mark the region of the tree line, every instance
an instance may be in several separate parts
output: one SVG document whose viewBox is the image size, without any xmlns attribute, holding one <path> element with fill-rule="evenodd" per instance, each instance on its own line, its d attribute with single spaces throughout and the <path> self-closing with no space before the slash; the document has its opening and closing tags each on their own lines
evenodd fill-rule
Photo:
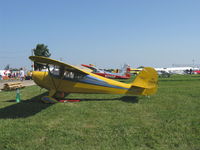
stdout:
<svg viewBox="0 0 200 150">
<path fill-rule="evenodd" d="M 38 56 L 49 57 L 51 56 L 51 53 L 50 53 L 47 45 L 42 44 L 38 44 L 37 43 L 36 48 L 32 49 L 34 56 Z M 35 70 L 42 70 L 44 66 L 35 62 L 34 63 L 34 67 L 33 65 L 34 69 Z"/>
</svg>

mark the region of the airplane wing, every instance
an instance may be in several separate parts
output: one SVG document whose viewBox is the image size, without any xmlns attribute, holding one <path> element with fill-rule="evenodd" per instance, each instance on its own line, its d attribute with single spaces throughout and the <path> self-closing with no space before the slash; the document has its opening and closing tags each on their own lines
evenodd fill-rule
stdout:
<svg viewBox="0 0 200 150">
<path fill-rule="evenodd" d="M 83 67 L 91 69 L 93 71 L 97 70 L 97 69 L 89 65 L 81 64 L 82 67 L 83 65 Z"/>
<path fill-rule="evenodd" d="M 79 68 L 72 65 L 67 64 L 53 59 L 47 57 L 37 56 L 31 56 L 28 58 L 35 62 L 39 64 L 46 65 L 53 65 L 63 67 L 70 71 L 75 72 L 82 74 L 89 74 L 87 71 L 79 69 Z"/>
</svg>

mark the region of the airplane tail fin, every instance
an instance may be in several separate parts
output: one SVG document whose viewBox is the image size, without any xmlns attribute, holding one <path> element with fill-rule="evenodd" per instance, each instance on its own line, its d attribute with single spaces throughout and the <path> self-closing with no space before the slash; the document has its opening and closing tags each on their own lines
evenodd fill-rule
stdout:
<svg viewBox="0 0 200 150">
<path fill-rule="evenodd" d="M 130 70 L 130 65 L 126 64 L 124 64 L 124 66 L 122 68 L 122 74 L 125 75 L 125 76 L 130 78 L 131 77 Z"/>
<path fill-rule="evenodd" d="M 151 95 L 156 93 L 157 91 L 158 74 L 157 73 L 155 69 L 150 67 L 145 67 L 136 77 L 132 83 L 130 84 L 132 85 L 130 89 L 129 90 L 130 93 L 138 95 Z"/>
</svg>

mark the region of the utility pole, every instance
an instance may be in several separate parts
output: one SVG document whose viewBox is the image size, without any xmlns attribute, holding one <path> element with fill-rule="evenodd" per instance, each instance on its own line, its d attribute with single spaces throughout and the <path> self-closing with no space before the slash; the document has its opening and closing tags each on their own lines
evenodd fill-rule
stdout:
<svg viewBox="0 0 200 150">
<path fill-rule="evenodd" d="M 193 58 L 192 63 L 193 61 L 193 68 L 195 64 L 194 65 L 195 60 Z"/>
<path fill-rule="evenodd" d="M 32 71 L 34 71 L 34 63 L 35 62 L 31 61 L 32 63 L 31 68 L 32 66 Z M 31 56 L 34 56 L 34 51 L 35 50 L 31 49 Z"/>
</svg>

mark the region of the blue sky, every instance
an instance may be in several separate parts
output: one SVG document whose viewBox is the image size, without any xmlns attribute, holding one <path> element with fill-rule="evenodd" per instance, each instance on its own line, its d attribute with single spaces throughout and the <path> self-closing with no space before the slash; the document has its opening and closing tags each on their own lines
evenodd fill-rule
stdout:
<svg viewBox="0 0 200 150">
<path fill-rule="evenodd" d="M 28 58 L 31 54 L 31 49 L 35 48 L 36 44 L 43 43 L 48 46 L 52 55 L 51 58 L 58 59 L 62 58 L 64 61 L 75 65 L 84 63 L 87 64 L 92 63 L 103 68 L 118 68 L 125 63 L 127 63 L 134 67 L 142 65 L 156 67 L 169 67 L 173 64 L 192 64 L 194 59 L 196 64 L 200 64 L 200 0 L 33 0 L 0 0 L 0 69 L 3 69 L 8 63 L 12 67 L 25 67 L 30 68 L 31 63 Z"/>
</svg>

